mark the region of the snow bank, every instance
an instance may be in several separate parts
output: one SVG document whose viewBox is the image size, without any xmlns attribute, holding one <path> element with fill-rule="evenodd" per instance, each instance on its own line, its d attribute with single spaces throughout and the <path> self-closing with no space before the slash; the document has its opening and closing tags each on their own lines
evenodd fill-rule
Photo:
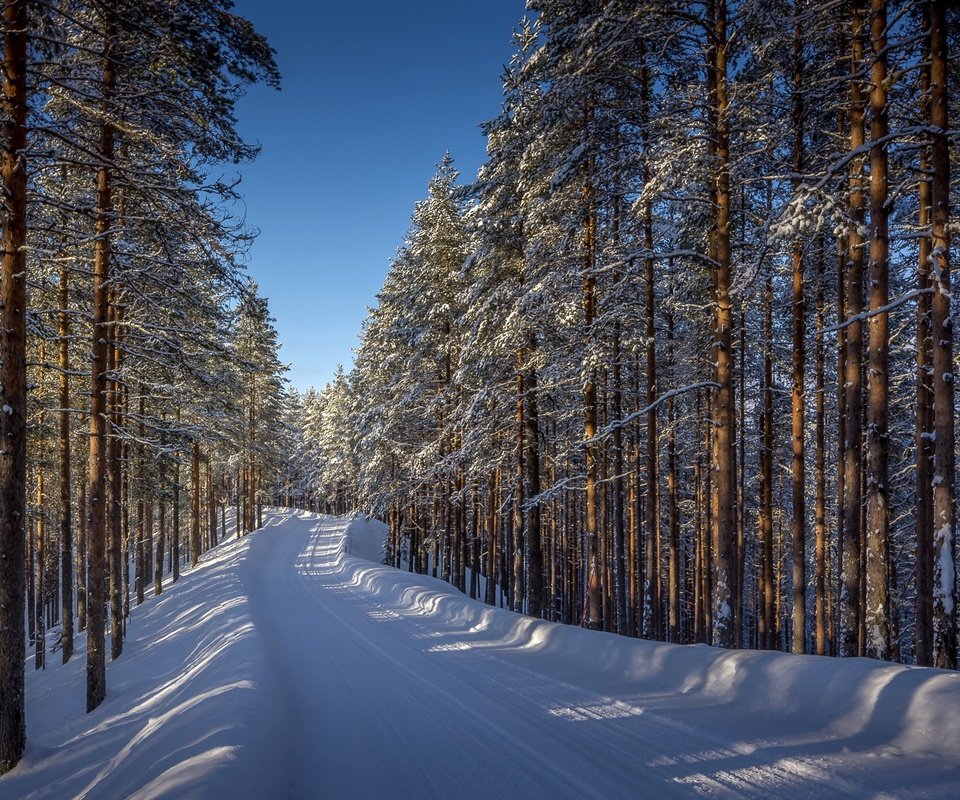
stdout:
<svg viewBox="0 0 960 800">
<path fill-rule="evenodd" d="M 345 544 L 346 552 L 351 556 L 379 564 L 383 563 L 385 542 L 388 532 L 388 526 L 379 520 L 361 515 L 352 519 L 347 527 Z"/>
<path fill-rule="evenodd" d="M 190 798 L 215 796 L 257 799 L 284 796 L 278 730 L 270 710 L 271 692 L 265 675 L 262 648 L 241 580 L 251 538 L 227 540 L 204 556 L 197 568 L 185 572 L 176 584 L 165 583 L 163 594 L 132 610 L 123 656 L 106 667 L 108 692 L 104 703 L 90 714 L 85 714 L 85 635 L 77 636 L 78 651 L 67 665 L 60 665 L 60 652 L 49 654 L 47 670 L 34 672 L 32 658 L 27 663 L 27 748 L 24 760 L 0 780 L 0 798 Z M 282 518 L 273 516 L 268 523 L 277 524 Z"/>
<path fill-rule="evenodd" d="M 574 678 L 587 672 L 603 676 L 611 693 L 625 693 L 648 697 L 683 697 L 689 706 L 718 711 L 718 724 L 723 724 L 723 708 L 751 712 L 774 721 L 773 730 L 786 723 L 798 736 L 815 737 L 852 750 L 936 758 L 960 765 L 960 673 L 894 664 L 864 658 L 842 659 L 758 651 L 729 651 L 703 645 L 683 646 L 632 639 L 539 620 L 473 601 L 442 581 L 350 558 L 344 548 L 339 564 L 346 582 L 361 587 L 384 608 L 400 615 L 417 615 L 439 630 L 450 632 L 443 645 L 451 649 L 515 650 L 525 652 L 538 667 Z M 348 536 L 367 543 L 384 530 L 357 519 L 348 527 Z"/>
</svg>

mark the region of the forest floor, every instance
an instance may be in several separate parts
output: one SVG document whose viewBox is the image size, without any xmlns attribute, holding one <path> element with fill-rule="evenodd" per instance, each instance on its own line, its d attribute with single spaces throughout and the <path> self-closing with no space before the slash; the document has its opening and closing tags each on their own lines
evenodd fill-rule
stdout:
<svg viewBox="0 0 960 800">
<path fill-rule="evenodd" d="M 41 672 L 28 660 L 28 749 L 23 763 L 0 780 L 1 798 L 365 798 L 651 798 L 705 796 L 719 798 L 955 798 L 960 796 L 960 674 L 888 664 L 643 642 L 539 621 L 471 601 L 445 583 L 376 564 L 383 530 L 379 523 L 274 511 L 261 532 L 222 543 L 179 581 L 134 611 L 123 657 L 108 666 L 108 696 L 100 709 L 84 714 L 83 647 L 66 667 L 54 652 Z"/>
</svg>

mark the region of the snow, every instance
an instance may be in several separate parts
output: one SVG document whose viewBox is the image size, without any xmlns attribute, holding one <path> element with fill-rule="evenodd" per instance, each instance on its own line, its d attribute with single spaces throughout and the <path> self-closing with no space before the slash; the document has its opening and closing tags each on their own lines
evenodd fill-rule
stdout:
<svg viewBox="0 0 960 800">
<path fill-rule="evenodd" d="M 133 612 L 124 656 L 108 666 L 108 697 L 90 715 L 83 714 L 83 650 L 65 667 L 50 655 L 45 672 L 28 671 L 28 749 L 24 763 L 0 780 L 1 798 L 311 798 L 510 798 L 730 797 L 960 797 L 960 674 L 857 659 L 844 660 L 644 642 L 536 620 L 473 602 L 443 582 L 379 565 L 384 526 L 374 521 L 274 511 L 258 533 L 223 543 L 177 583 Z"/>
</svg>

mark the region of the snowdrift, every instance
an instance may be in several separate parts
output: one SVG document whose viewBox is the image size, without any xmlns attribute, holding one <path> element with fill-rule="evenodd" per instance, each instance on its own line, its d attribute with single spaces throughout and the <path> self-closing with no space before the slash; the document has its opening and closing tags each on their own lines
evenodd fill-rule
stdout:
<svg viewBox="0 0 960 800">
<path fill-rule="evenodd" d="M 439 629 L 458 632 L 450 648 L 510 648 L 524 651 L 555 674 L 603 673 L 610 683 L 610 691 L 657 697 L 683 695 L 698 707 L 720 710 L 727 706 L 750 710 L 781 723 L 798 735 L 830 741 L 833 748 L 938 758 L 960 766 L 960 673 L 886 663 L 864 658 L 840 659 L 759 651 L 728 651 L 704 645 L 676 645 L 638 640 L 538 620 L 471 600 L 445 582 L 346 557 L 346 544 L 340 560 L 345 579 L 368 591 L 382 606 L 430 619 Z M 355 531 L 368 543 L 384 533 L 382 524 L 356 519 L 348 529 L 348 536 Z"/>
<path fill-rule="evenodd" d="M 336 585 L 360 594 L 369 614 L 383 620 L 413 619 L 428 638 L 429 652 L 455 659 L 477 650 L 529 676 L 525 692 L 536 692 L 549 675 L 541 706 L 545 713 L 572 723 L 594 724 L 638 716 L 637 724 L 675 732 L 673 744 L 664 746 L 663 765 L 704 757 L 703 741 L 713 742 L 708 775 L 790 772 L 794 781 L 775 795 L 794 797 L 794 786 L 806 786 L 804 797 L 819 797 L 825 785 L 841 796 L 877 796 L 880 787 L 899 797 L 960 797 L 960 674 L 859 659 L 843 660 L 646 642 L 535 620 L 473 601 L 441 581 L 379 565 L 385 527 L 377 521 L 359 518 L 327 526 L 325 545 L 312 544 L 290 570 L 322 570 Z M 84 714 L 84 648 L 64 667 L 53 653 L 44 672 L 27 665 L 28 748 L 24 762 L 0 780 L 0 798 L 268 798 L 288 796 L 289 741 L 297 735 L 281 712 L 282 678 L 270 669 L 277 642 L 257 623 L 261 615 L 250 599 L 264 580 L 250 546 L 262 536 L 282 536 L 293 523 L 319 530 L 305 512 L 272 512 L 267 517 L 267 532 L 225 541 L 161 595 L 134 609 L 123 657 L 108 666 L 108 696 L 102 707 Z M 677 767 L 671 796 L 686 796 L 704 790 Z M 834 770 L 853 764 L 843 775 L 874 776 L 862 784 L 834 777 Z M 766 796 L 767 779 L 756 782 L 749 796 Z M 606 727 L 596 728 L 597 748 L 603 752 Z M 676 750 L 687 736 L 701 751 Z"/>
<path fill-rule="evenodd" d="M 205 555 L 196 569 L 186 571 L 175 585 L 166 581 L 163 594 L 132 610 L 123 656 L 107 666 L 107 697 L 102 705 L 90 714 L 85 714 L 85 637 L 77 636 L 77 652 L 67 665 L 60 665 L 60 652 L 48 654 L 48 668 L 36 673 L 31 656 L 27 663 L 27 748 L 24 760 L 0 780 L 0 798 L 18 798 L 188 798 L 217 795 L 260 800 L 285 795 L 279 784 L 283 776 L 263 766 L 278 762 L 279 735 L 270 707 L 260 638 L 254 626 L 243 582 L 251 537 L 230 538 Z"/>
</svg>

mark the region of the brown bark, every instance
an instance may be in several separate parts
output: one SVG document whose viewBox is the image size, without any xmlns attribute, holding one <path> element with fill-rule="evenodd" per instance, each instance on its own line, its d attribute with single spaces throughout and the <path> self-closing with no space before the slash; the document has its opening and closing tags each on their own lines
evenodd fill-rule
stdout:
<svg viewBox="0 0 960 800">
<path fill-rule="evenodd" d="M 524 492 L 528 503 L 541 493 L 540 460 L 540 441 L 537 374 L 534 366 L 529 363 L 536 346 L 535 336 L 531 333 L 528 337 L 525 359 L 526 363 L 523 376 L 525 405 L 524 419 L 525 431 L 525 452 L 524 456 L 525 482 Z M 540 502 L 530 504 L 524 515 L 524 543 L 526 554 L 525 586 L 527 598 L 527 613 L 532 616 L 543 617 L 543 598 L 544 590 L 543 567 L 542 526 Z"/>
<path fill-rule="evenodd" d="M 848 233 L 848 247 L 846 299 L 847 313 L 845 368 L 846 378 L 844 410 L 846 425 L 846 439 L 844 449 L 844 529 L 839 655 L 852 656 L 859 654 L 859 633 L 861 616 L 861 583 L 860 556 L 862 533 L 861 518 L 862 424 L 862 324 L 858 319 L 863 310 L 863 277 L 864 243 L 861 232 L 865 227 L 863 187 L 863 157 L 852 158 L 849 174 L 849 208 L 851 223 Z M 864 14 L 863 0 L 851 0 L 851 64 L 850 99 L 848 113 L 851 153 L 860 150 L 864 143 L 864 104 L 859 74 L 864 58 Z"/>
<path fill-rule="evenodd" d="M 46 641 L 45 612 L 46 578 L 46 553 L 45 504 L 45 471 L 43 463 L 43 449 L 41 444 L 40 461 L 37 471 L 36 505 L 37 509 L 36 528 L 36 572 L 37 578 L 35 603 L 36 601 L 34 638 L 35 650 L 35 669 L 45 669 Z M 41 364 L 45 359 L 44 346 L 41 341 L 40 352 Z M 44 424 L 44 412 L 40 411 L 39 424 L 41 430 Z"/>
<path fill-rule="evenodd" d="M 511 560 L 510 605 L 511 610 L 522 614 L 524 605 L 523 580 L 523 530 L 524 518 L 523 507 L 525 499 L 524 490 L 524 435 L 525 429 L 524 414 L 524 401 L 523 354 L 520 350 L 517 354 L 517 371 L 515 377 L 515 409 L 514 432 L 515 438 L 513 518 L 511 532 Z"/>
<path fill-rule="evenodd" d="M 25 147 L 26 141 L 27 89 L 26 81 L 27 1 L 13 0 L 3 6 L 2 143 L 0 147 L 0 173 L 5 201 L 0 207 L 3 247 L 0 275 L 0 378 L 5 413 L 0 414 L 0 439 L 5 444 L 0 452 L 0 775 L 17 765 L 25 745 L 24 686 L 24 612 L 26 493 L 26 264 L 25 253 L 27 216 Z"/>
<path fill-rule="evenodd" d="M 499 471 L 499 467 L 489 479 L 488 491 L 487 510 L 484 521 L 484 527 L 487 550 L 486 569 L 486 580 L 484 594 L 484 601 L 489 605 L 496 606 L 496 563 L 497 559 L 496 546 L 496 530 L 495 519 L 497 504 L 497 487 Z M 411 543 L 411 560 L 413 547 Z"/>
<path fill-rule="evenodd" d="M 798 237 L 793 246 L 792 296 L 793 346 L 793 382 L 791 398 L 792 420 L 792 457 L 791 472 L 792 482 L 792 653 L 803 654 L 806 649 L 806 545 L 804 401 L 805 333 L 804 258 L 802 242 Z M 795 192 L 800 186 L 800 176 L 804 170 L 803 33 L 800 21 L 801 13 L 800 0 L 794 0 L 793 128 L 794 132 L 793 159 L 793 185 Z"/>
<path fill-rule="evenodd" d="M 746 396 L 746 325 L 744 305 L 741 299 L 739 329 L 739 370 L 738 436 L 737 489 L 736 580 L 736 589 L 734 615 L 735 637 L 739 647 L 744 644 L 744 616 L 746 541 L 746 477 L 745 473 L 746 451 L 746 423 L 745 418 L 747 401 Z"/>
<path fill-rule="evenodd" d="M 870 101 L 871 111 L 870 188 L 871 199 L 869 284 L 870 292 L 868 398 L 867 435 L 867 509 L 865 618 L 867 655 L 887 660 L 890 654 L 888 552 L 889 508 L 888 499 L 888 406 L 889 370 L 888 363 L 889 325 L 887 313 L 876 313 L 888 304 L 889 267 L 888 212 L 887 202 L 888 160 L 884 139 L 888 131 L 886 50 L 886 0 L 871 0 L 871 40 L 873 52 Z"/>
<path fill-rule="evenodd" d="M 62 660 L 65 665 L 73 654 L 74 618 L 73 611 L 74 591 L 72 507 L 71 488 L 70 425 L 69 334 L 69 273 L 68 264 L 65 258 L 61 263 L 59 276 L 58 365 L 60 370 L 59 423 L 60 466 L 59 475 L 60 505 L 61 589 L 61 638 Z"/>
<path fill-rule="evenodd" d="M 773 448 L 774 444 L 773 429 L 773 344 L 772 315 L 773 293 L 771 269 L 768 264 L 764 294 L 764 392 L 761 426 L 762 439 L 760 460 L 761 494 L 758 524 L 760 559 L 760 577 L 761 613 L 759 623 L 761 646 L 765 649 L 775 649 L 776 643 L 775 638 L 773 536 Z"/>
<path fill-rule="evenodd" d="M 817 267 L 816 302 L 816 323 L 817 331 L 815 359 L 816 363 L 816 429 L 815 478 L 816 488 L 815 511 L 815 609 L 814 646 L 816 655 L 826 655 L 829 624 L 827 596 L 827 573 L 828 547 L 826 521 L 825 414 L 825 346 L 823 332 L 825 321 L 825 288 L 824 283 L 825 261 L 825 243 L 822 237 L 819 243 Z"/>
<path fill-rule="evenodd" d="M 654 310 L 655 302 L 654 271 L 654 259 L 648 256 L 645 261 L 646 389 L 646 403 L 649 410 L 646 415 L 645 571 L 644 596 L 644 634 L 649 638 L 661 638 L 659 554 L 657 545 L 658 517 L 658 459 L 657 446 L 658 438 L 657 409 L 653 406 L 658 392 L 657 381 Z M 647 205 L 644 227 L 645 247 L 652 250 L 651 208 Z"/>
<path fill-rule="evenodd" d="M 932 301 L 933 376 L 934 398 L 934 545 L 933 660 L 936 667 L 952 669 L 957 668 L 957 638 L 955 560 L 955 452 L 953 350 L 950 293 L 950 161 L 947 137 L 949 92 L 948 85 L 947 0 L 932 0 L 930 7 L 931 96 L 932 156 L 932 252 L 935 288 Z"/>
<path fill-rule="evenodd" d="M 136 531 L 135 558 L 135 584 L 137 605 L 143 604 L 145 596 L 145 556 L 144 552 L 145 504 L 142 495 L 137 502 Z M 142 454 L 139 459 L 142 465 Z"/>
<path fill-rule="evenodd" d="M 116 660 L 122 654 L 124 633 L 123 621 L 124 577 L 124 563 L 122 543 L 122 473 L 121 464 L 122 446 L 119 436 L 122 413 L 121 393 L 122 389 L 118 374 L 122 364 L 120 345 L 120 328 L 122 324 L 122 307 L 119 300 L 119 294 L 114 288 L 110 293 L 111 316 L 110 339 L 108 346 L 108 366 L 112 377 L 110 382 L 112 389 L 108 399 L 109 415 L 108 438 L 106 443 L 108 464 L 107 489 L 107 510 L 108 559 L 110 580 L 111 638 L 111 659 Z M 124 215 L 124 199 L 121 191 L 118 204 L 119 221 L 122 226 Z"/>
<path fill-rule="evenodd" d="M 614 475 L 612 484 L 613 504 L 613 574 L 615 617 L 615 630 L 620 635 L 626 635 L 630 633 L 627 613 L 626 548 L 624 512 L 624 482 L 623 429 L 619 422 L 622 417 L 622 393 L 621 346 L 620 324 L 618 320 L 614 326 L 612 345 L 612 405 L 611 414 L 616 425 L 612 438 Z"/>
<path fill-rule="evenodd" d="M 732 604 L 735 596 L 735 526 L 736 493 L 734 444 L 736 440 L 733 394 L 733 318 L 730 297 L 731 271 L 730 220 L 730 182 L 727 79 L 727 0 L 716 0 L 714 21 L 714 85 L 713 102 L 715 110 L 714 133 L 716 143 L 715 174 L 716 242 L 714 347 L 716 389 L 714 414 L 715 428 L 713 433 L 716 516 L 713 555 L 712 598 L 712 622 L 713 644 L 722 647 L 735 647 Z"/>
<path fill-rule="evenodd" d="M 192 501 L 192 509 L 190 543 L 190 558 L 192 567 L 197 566 L 201 553 L 201 517 L 200 508 L 201 504 L 200 489 L 200 449 L 199 442 L 194 441 L 192 447 L 191 493 Z"/>
<path fill-rule="evenodd" d="M 680 537 L 677 463 L 674 402 L 672 395 L 667 401 L 668 436 L 667 452 L 668 530 L 669 534 L 668 557 L 668 638 L 670 642 L 681 643 L 680 566 Z M 667 328 L 667 344 L 671 369 L 674 363 L 674 320 L 672 312 L 666 314 Z"/>
<path fill-rule="evenodd" d="M 915 447 L 916 453 L 916 506 L 915 529 L 916 546 L 915 571 L 916 592 L 915 659 L 919 666 L 932 666 L 933 608 L 933 504 L 932 469 L 933 447 L 931 436 L 933 429 L 933 411 L 931 335 L 931 298 L 928 293 L 931 287 L 931 243 L 929 232 L 931 221 L 931 153 L 928 145 L 922 145 L 920 152 L 920 178 L 918 184 L 918 225 L 921 235 L 919 242 L 917 288 L 920 293 L 917 310 L 916 403 Z M 930 59 L 929 38 L 925 36 L 921 62 L 920 85 L 920 120 L 927 121 L 930 114 Z M 921 30 L 928 31 L 930 27 L 930 9 L 928 1 L 921 4 L 922 17 Z"/>
<path fill-rule="evenodd" d="M 209 456 L 206 461 L 206 486 L 208 529 L 208 549 L 212 549 L 216 545 L 217 540 L 216 502 L 215 493 L 215 489 L 211 465 Z"/>
<path fill-rule="evenodd" d="M 163 567 L 166 544 L 166 503 L 162 496 L 159 500 L 158 519 L 158 532 L 154 564 L 154 589 L 155 595 L 160 595 L 162 591 Z M 159 485 L 162 490 L 166 488 L 166 461 L 161 457 L 159 468 Z"/>
<path fill-rule="evenodd" d="M 77 509 L 77 518 L 78 522 L 77 537 L 76 569 L 77 577 L 77 615 L 78 631 L 85 631 L 87 619 L 86 608 L 87 559 L 86 512 L 86 483 L 82 480 L 78 488 Z"/>
<path fill-rule="evenodd" d="M 601 600 L 601 570 L 599 542 L 597 483 L 598 469 L 598 448 L 595 439 L 597 432 L 597 392 L 595 370 L 592 366 L 587 366 L 583 393 L 586 476 L 586 573 L 583 623 L 586 628 L 599 629 L 602 623 Z M 596 214 L 592 189 L 589 185 L 584 188 L 583 197 L 586 209 L 583 246 L 584 250 L 582 301 L 584 316 L 584 352 L 589 355 L 593 348 L 594 333 L 593 328 L 596 311 L 596 279 L 595 275 L 596 229 Z"/>
<path fill-rule="evenodd" d="M 101 165 L 97 172 L 94 267 L 93 272 L 93 322 L 90 413 L 90 434 L 88 500 L 88 542 L 87 697 L 87 712 L 94 710 L 106 697 L 105 654 L 105 556 L 107 529 L 106 498 L 109 461 L 107 434 L 107 408 L 106 403 L 109 330 L 109 288 L 111 252 L 110 235 L 113 213 L 111 166 L 114 152 L 114 129 L 109 118 L 115 80 L 112 8 L 104 11 L 104 46 L 101 83 L 102 94 L 99 151 Z"/>
<path fill-rule="evenodd" d="M 172 582 L 175 583 L 180 578 L 180 544 L 181 530 L 180 526 L 181 518 L 180 489 L 180 462 L 178 458 L 174 462 L 173 488 L 172 511 L 171 550 L 171 566 Z M 241 522 L 239 512 L 237 515 L 238 535 Z M 178 409 L 177 418 L 180 422 L 180 413 Z"/>
</svg>

